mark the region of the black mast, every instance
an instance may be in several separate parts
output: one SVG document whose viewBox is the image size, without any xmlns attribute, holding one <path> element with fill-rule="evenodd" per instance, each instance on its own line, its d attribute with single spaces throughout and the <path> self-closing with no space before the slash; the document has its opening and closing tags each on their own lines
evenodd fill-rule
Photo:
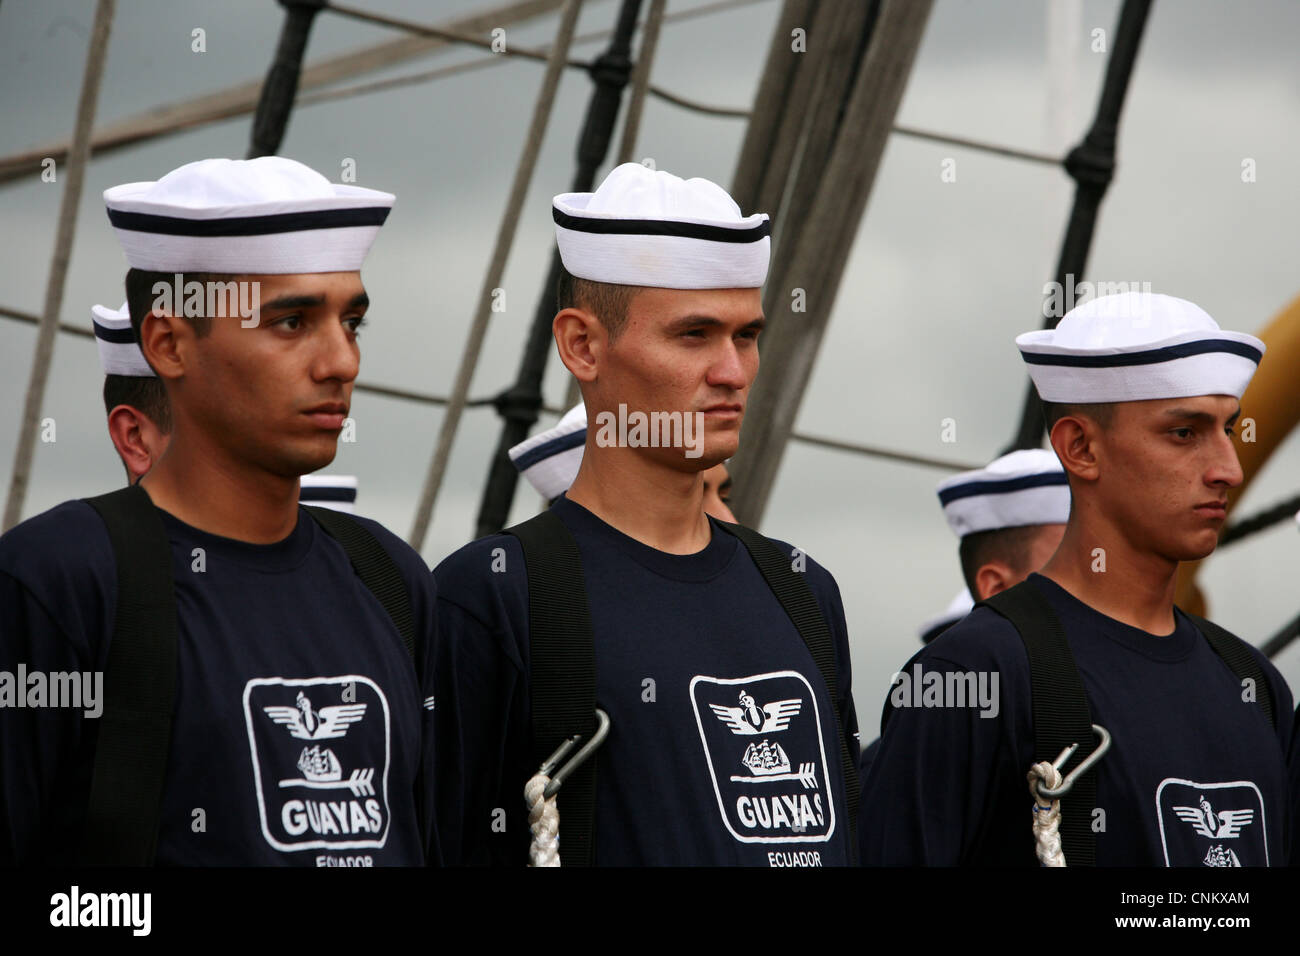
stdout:
<svg viewBox="0 0 1300 956">
<path fill-rule="evenodd" d="M 1084 272 L 1100 205 L 1113 176 L 1118 122 L 1152 0 L 1125 0 L 1117 28 L 1114 46 L 1107 65 L 1101 96 L 1093 123 L 1082 142 L 1067 154 L 1063 165 L 1076 184 L 1075 197 L 1057 265 L 1056 276 L 1058 287 L 1066 288 L 1068 276 L 1079 278 Z M 1045 424 L 1042 406 L 1032 382 L 1027 387 L 1018 431 L 1012 442 L 1003 452 L 1040 447 Z M 1060 319 L 1059 315 L 1047 316 L 1044 328 L 1054 328 Z"/>
</svg>

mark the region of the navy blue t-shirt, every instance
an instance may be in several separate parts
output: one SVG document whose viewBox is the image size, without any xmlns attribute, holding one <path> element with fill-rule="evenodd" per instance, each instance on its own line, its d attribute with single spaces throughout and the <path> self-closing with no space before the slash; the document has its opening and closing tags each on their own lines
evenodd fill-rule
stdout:
<svg viewBox="0 0 1300 956">
<path fill-rule="evenodd" d="M 742 544 L 715 524 L 709 545 L 689 556 L 661 552 L 625 535 L 565 497 L 552 507 L 579 543 L 595 643 L 597 705 L 610 713 L 612 729 L 598 756 L 594 861 L 600 865 L 841 865 L 849 861 L 849 841 L 835 707 L 844 705 L 854 758 L 857 746 L 845 623 L 839 593 L 831 574 L 805 557 L 807 581 L 833 634 L 838 662 L 839 700 L 832 701 L 808 649 Z M 531 750 L 527 573 L 518 539 L 502 533 L 472 542 L 434 569 L 439 582 L 439 823 L 443 855 L 448 863 L 524 864 L 529 837 L 522 789 L 537 769 Z M 560 854 L 563 861 L 564 816 L 560 799 Z"/>
<path fill-rule="evenodd" d="M 1093 721 L 1112 733 L 1112 747 L 1096 766 L 1097 806 L 1090 811 L 1098 866 L 1255 866 L 1288 864 L 1291 805 L 1288 795 L 1288 764 L 1292 740 L 1292 696 L 1280 674 L 1260 652 L 1253 651 L 1268 680 L 1278 716 L 1277 728 L 1243 685 L 1184 614 L 1178 610 L 1173 634 L 1157 636 L 1098 613 L 1043 575 L 1028 578 L 1046 596 L 1063 625 L 1089 701 Z M 1036 865 L 1027 774 L 1033 762 L 1033 733 L 1028 659 L 1021 637 L 1008 621 L 987 607 L 978 608 L 913 657 L 900 673 L 906 676 L 907 693 L 891 689 L 881 742 L 864 783 L 860 819 L 864 863 L 871 865 Z M 938 691 L 938 683 L 924 678 L 930 672 L 958 674 L 998 678 L 997 709 L 980 704 L 961 706 L 928 706 L 913 689 L 918 681 Z M 944 703 L 957 703 L 958 681 L 942 678 L 954 695 Z M 969 676 L 959 686 L 974 686 Z"/>
<path fill-rule="evenodd" d="M 176 699 L 156 860 L 159 865 L 421 865 L 438 859 L 428 806 L 433 759 L 432 671 L 436 588 L 421 557 L 376 522 L 358 517 L 396 562 L 410 595 L 420 653 L 420 681 L 391 618 L 354 572 L 343 548 L 300 508 L 296 529 L 280 543 L 251 544 L 202 532 L 159 510 L 171 543 L 179 633 Z M 24 522 L 0 539 L 0 672 L 62 673 L 102 671 L 106 664 L 117 600 L 116 564 L 106 527 L 90 505 L 73 500 Z M 0 864 L 64 863 L 74 859 L 82 837 L 98 723 L 81 708 L 16 708 L 0 689 Z"/>
</svg>

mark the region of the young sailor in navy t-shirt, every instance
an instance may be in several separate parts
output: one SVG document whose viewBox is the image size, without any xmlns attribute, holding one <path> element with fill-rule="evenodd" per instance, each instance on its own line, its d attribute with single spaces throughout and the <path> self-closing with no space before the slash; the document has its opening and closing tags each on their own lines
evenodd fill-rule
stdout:
<svg viewBox="0 0 1300 956">
<path fill-rule="evenodd" d="M 599 865 L 687 865 L 820 866 L 845 864 L 854 856 L 847 782 L 856 788 L 856 740 L 845 623 L 838 589 L 831 575 L 794 548 L 775 542 L 827 630 L 831 686 L 744 543 L 705 513 L 701 473 L 736 452 L 746 400 L 758 369 L 757 338 L 763 322 L 760 291 L 768 265 L 768 217 L 744 216 L 720 186 L 628 164 L 615 168 L 595 193 L 556 196 L 557 238 L 564 267 L 553 331 L 562 361 L 580 382 L 588 420 L 579 476 L 549 511 L 575 543 L 581 564 L 580 594 L 559 595 L 564 602 L 585 598 L 591 624 L 596 706 L 608 714 L 612 728 L 596 759 L 590 862 Z M 541 705 L 533 694 L 530 572 L 517 536 L 503 533 L 469 544 L 439 564 L 439 759 L 456 767 L 439 778 L 438 824 L 445 859 L 453 863 L 523 865 L 530 857 L 523 788 L 540 765 L 530 724 Z M 560 864 L 575 863 L 574 812 L 566 808 L 567 781 L 558 794 Z M 648 437 L 649 416 L 674 415 L 685 423 L 675 441 Z"/>
<path fill-rule="evenodd" d="M 291 159 L 206 160 L 180 167 L 158 181 L 115 187 L 104 194 L 130 269 L 126 277 L 134 340 L 165 385 L 172 417 L 171 444 L 135 488 L 119 491 L 114 500 L 132 502 L 133 528 L 154 527 L 159 554 L 117 553 L 107 520 L 85 501 L 70 501 L 20 524 L 0 539 L 0 673 L 27 675 L 16 705 L 13 682 L 0 683 L 0 864 L 63 864 L 73 861 L 157 863 L 158 865 L 421 865 L 438 859 L 428 794 L 432 770 L 432 647 L 436 595 L 427 567 L 413 550 L 372 520 L 314 517 L 298 505 L 299 477 L 333 460 L 358 370 L 357 331 L 369 303 L 358 270 L 395 198 L 389 193 L 333 183 Z M 133 805 L 140 779 L 116 772 L 159 736 L 127 734 L 125 749 L 96 747 L 110 721 L 128 717 L 102 689 L 127 678 L 135 693 L 174 676 L 174 702 L 161 730 L 161 783 Z M 326 525 L 357 530 L 379 548 L 373 565 L 396 571 L 412 624 L 399 625 L 387 599 L 363 584 L 341 540 Z M 163 656 L 128 661 L 125 672 L 112 655 L 118 621 L 150 622 L 130 629 L 119 650 L 157 622 L 174 632 L 174 665 Z M 163 614 L 140 611 L 153 595 L 129 584 L 131 566 L 167 568 L 175 607 Z M 140 832 L 140 840 L 117 845 L 119 834 Z"/>
<path fill-rule="evenodd" d="M 1073 505 L 1062 544 L 1043 569 L 1019 586 L 1059 623 L 1078 672 L 1091 721 L 1111 734 L 1111 746 L 1075 786 L 1095 780 L 1095 796 L 1081 806 L 1076 792 L 1060 798 L 1062 840 L 1072 813 L 1083 834 L 1072 846 L 1091 847 L 1098 865 L 1183 866 L 1279 865 L 1287 863 L 1291 808 L 1288 793 L 1292 695 L 1278 672 L 1259 652 L 1226 635 L 1228 647 L 1247 661 L 1233 664 L 1210 643 L 1213 626 L 1197 623 L 1172 604 L 1178 564 L 1211 554 L 1224 521 L 1227 493 L 1243 480 L 1232 438 L 1242 394 L 1263 354 L 1263 344 L 1252 336 L 1225 331 L 1191 302 L 1160 295 L 1132 293 L 1095 299 L 1069 312 L 1054 330 L 1024 334 L 1016 339 L 1045 408 L 1051 442 L 1069 477 Z M 1053 802 L 1027 783 L 1031 765 L 1057 756 L 1035 755 L 1035 711 L 1027 644 L 1012 621 L 990 606 L 979 606 L 909 661 L 887 700 L 882 740 L 864 785 L 862 842 L 866 864 L 1060 864 L 1049 839 L 1037 843 L 1031 823 L 1036 805 L 1045 813 Z M 959 701 L 947 690 L 975 684 L 995 691 L 991 702 Z M 1066 775 L 1099 744 L 1095 732 L 1061 768 Z"/>
</svg>

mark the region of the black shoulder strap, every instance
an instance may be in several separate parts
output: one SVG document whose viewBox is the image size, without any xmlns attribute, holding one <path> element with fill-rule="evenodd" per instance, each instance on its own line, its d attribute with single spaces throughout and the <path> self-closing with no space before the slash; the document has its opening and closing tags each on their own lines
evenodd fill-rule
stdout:
<svg viewBox="0 0 1300 956">
<path fill-rule="evenodd" d="M 1277 728 L 1277 715 L 1270 685 L 1263 670 L 1245 642 L 1222 627 L 1204 618 L 1184 611 L 1214 650 L 1240 680 L 1251 679 L 1254 684 L 1257 702 L 1262 706 L 1273 727 Z"/>
<path fill-rule="evenodd" d="M 1064 749 L 1076 742 L 1079 746 L 1073 757 L 1061 769 L 1064 774 L 1092 751 L 1095 743 L 1088 700 L 1061 623 L 1042 592 L 1027 580 L 982 602 L 1011 622 L 1020 634 L 1029 658 L 1034 739 L 1034 761 L 1054 761 Z M 1067 867 L 1095 866 L 1095 836 L 1091 828 L 1092 814 L 1096 804 L 1096 771 L 1090 770 L 1077 779 L 1072 790 L 1062 798 L 1061 840 Z"/>
<path fill-rule="evenodd" d="M 835 650 L 830 630 L 811 590 L 802 576 L 791 567 L 790 558 L 768 538 L 742 525 L 719 521 L 720 526 L 738 538 L 743 544 L 807 646 L 821 674 L 827 693 L 835 708 L 839 735 L 839 747 L 850 838 L 850 857 L 855 860 L 857 851 L 857 821 L 859 798 L 858 760 L 849 744 L 845 724 L 846 715 L 842 712 Z"/>
<path fill-rule="evenodd" d="M 104 706 L 100 718 L 81 862 L 93 865 L 153 865 L 160 823 L 163 784 L 169 749 L 177 675 L 177 620 L 173 586 L 171 545 L 159 514 L 144 489 L 134 486 L 86 500 L 100 515 L 107 527 L 117 566 L 117 604 L 105 675 Z"/>
<path fill-rule="evenodd" d="M 529 678 L 534 764 L 540 766 L 566 737 L 581 733 L 586 740 L 595 731 L 596 677 L 593 634 L 580 555 L 576 541 L 561 520 L 549 509 L 505 531 L 519 539 L 524 552 L 529 594 Z M 599 751 L 592 754 L 565 782 L 557 797 L 562 825 L 561 858 L 564 866 L 592 866 L 594 859 L 594 815 L 597 764 Z"/>
<path fill-rule="evenodd" d="M 331 509 L 312 506 L 303 506 L 319 526 L 343 546 L 355 571 L 365 585 L 380 602 L 397 628 L 409 656 L 415 661 L 415 630 L 409 593 L 400 571 L 393 559 L 369 530 L 348 515 Z"/>
</svg>

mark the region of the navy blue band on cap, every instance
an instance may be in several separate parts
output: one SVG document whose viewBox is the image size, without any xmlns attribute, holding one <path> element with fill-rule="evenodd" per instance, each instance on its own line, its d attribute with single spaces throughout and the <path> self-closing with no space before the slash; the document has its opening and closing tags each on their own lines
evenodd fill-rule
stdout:
<svg viewBox="0 0 1300 956">
<path fill-rule="evenodd" d="M 1009 479 L 972 481 L 941 490 L 938 494 L 941 504 L 945 507 L 953 501 L 969 497 L 996 494 L 1003 494 L 1038 487 L 1061 485 L 1068 485 L 1068 480 L 1064 471 L 1029 475 Z"/>
<path fill-rule="evenodd" d="M 586 439 L 586 428 L 551 439 L 521 454 L 514 462 L 517 469 L 521 472 L 540 461 L 565 451 L 584 444 Z"/>
<path fill-rule="evenodd" d="M 133 329 L 129 326 L 119 329 L 109 328 L 100 324 L 96 321 L 92 320 L 95 337 L 108 343 L 119 344 L 137 344 Z"/>
<path fill-rule="evenodd" d="M 1103 355 L 1071 355 L 1049 354 L 1020 350 L 1024 361 L 1029 364 L 1090 368 L 1126 367 L 1159 363 L 1201 354 L 1220 352 L 1235 354 L 1249 359 L 1257 364 L 1261 361 L 1263 352 L 1247 343 L 1217 339 L 1191 342 L 1155 349 L 1126 353 Z"/>
<path fill-rule="evenodd" d="M 615 219 L 576 217 L 565 213 L 553 206 L 553 219 L 557 225 L 573 231 L 599 234 L 644 235 L 668 236 L 734 243 L 747 243 L 759 241 L 771 233 L 771 219 L 766 219 L 754 227 L 742 229 L 734 229 L 718 226 L 669 220 Z"/>
<path fill-rule="evenodd" d="M 382 226 L 390 211 L 390 207 L 358 207 L 251 216 L 207 219 L 193 219 L 108 209 L 108 217 L 115 228 L 156 234 L 199 237 L 229 237 L 262 235 L 321 229 L 373 226 Z"/>
<path fill-rule="evenodd" d="M 355 503 L 357 492 L 357 488 L 345 487 L 313 486 L 315 487 L 300 487 L 299 502 L 329 501 Z"/>
</svg>

